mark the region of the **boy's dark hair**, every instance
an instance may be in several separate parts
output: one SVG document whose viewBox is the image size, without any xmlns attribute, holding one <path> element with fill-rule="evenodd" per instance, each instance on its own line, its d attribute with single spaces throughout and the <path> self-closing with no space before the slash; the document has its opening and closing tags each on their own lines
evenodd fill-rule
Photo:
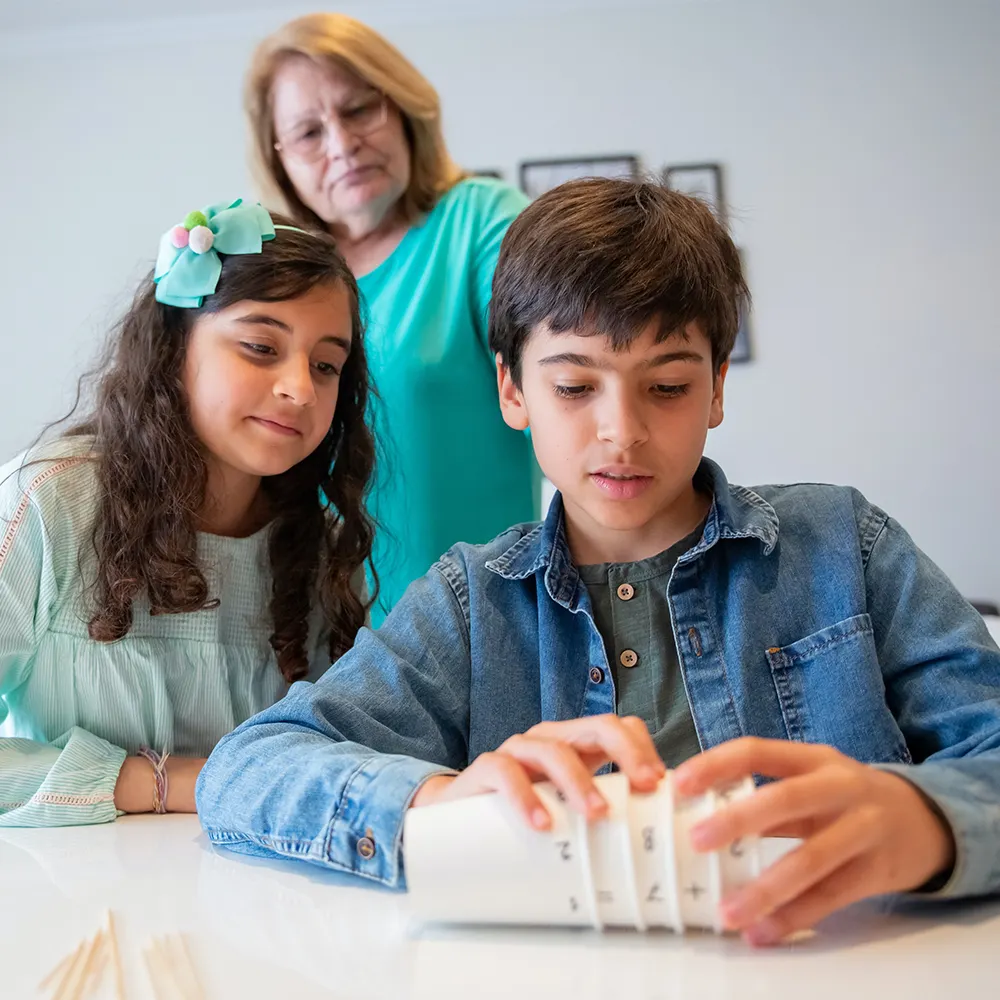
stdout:
<svg viewBox="0 0 1000 1000">
<path fill-rule="evenodd" d="M 568 331 L 607 336 L 615 350 L 624 349 L 654 318 L 659 320 L 660 340 L 683 331 L 688 322 L 698 321 L 711 343 L 713 365 L 716 373 L 730 355 L 749 296 L 737 248 L 705 203 L 649 181 L 595 178 L 567 182 L 543 194 L 514 220 L 503 240 L 494 277 L 489 322 L 489 349 L 500 356 L 519 386 L 521 359 L 526 341 L 535 327 L 544 322 L 555 333 Z"/>
<path fill-rule="evenodd" d="M 329 233 L 277 229 L 276 238 L 263 244 L 262 253 L 226 256 L 217 289 L 198 310 L 157 303 L 152 274 L 142 281 L 130 308 L 112 334 L 105 363 L 98 368 L 95 401 L 90 414 L 66 433 L 93 435 L 99 494 L 93 538 L 98 568 L 91 590 L 90 637 L 105 643 L 122 638 L 131 629 L 133 600 L 145 596 L 152 615 L 192 612 L 216 606 L 197 556 L 197 519 L 205 500 L 207 469 L 201 444 L 192 426 L 181 376 L 189 335 L 196 318 L 245 300 L 280 301 L 296 298 L 319 286 L 340 284 L 347 289 L 352 307 L 352 346 L 341 375 L 334 419 L 322 443 L 311 455 L 282 474 L 264 478 L 262 485 L 274 516 L 268 545 L 272 575 L 270 642 L 283 676 L 291 683 L 309 672 L 308 639 L 310 610 L 318 600 L 330 633 L 329 653 L 333 660 L 350 648 L 367 610 L 356 592 L 357 574 L 370 555 L 374 529 L 363 502 L 374 465 L 375 445 L 365 417 L 370 389 L 357 284 Z M 275 223 L 289 222 L 274 214 Z"/>
</svg>

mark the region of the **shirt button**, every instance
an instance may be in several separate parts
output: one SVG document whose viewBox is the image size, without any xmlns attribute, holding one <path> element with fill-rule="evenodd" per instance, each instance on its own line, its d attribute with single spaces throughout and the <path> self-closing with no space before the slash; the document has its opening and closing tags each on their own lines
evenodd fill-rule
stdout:
<svg viewBox="0 0 1000 1000">
<path fill-rule="evenodd" d="M 630 668 L 635 666 L 638 662 L 638 655 L 634 650 L 626 649 L 620 655 L 620 662 L 623 667 Z"/>
<path fill-rule="evenodd" d="M 604 671 L 600 668 L 596 666 L 592 666 L 589 675 L 591 681 L 596 684 L 602 683 L 604 678 Z"/>
<path fill-rule="evenodd" d="M 357 850 L 360 856 L 365 860 L 369 860 L 375 855 L 376 849 L 375 843 L 369 831 L 365 832 L 369 834 L 359 839 L 357 843 Z"/>
<path fill-rule="evenodd" d="M 617 589 L 617 596 L 623 601 L 628 601 L 635 595 L 635 589 L 631 584 L 623 583 Z"/>
</svg>

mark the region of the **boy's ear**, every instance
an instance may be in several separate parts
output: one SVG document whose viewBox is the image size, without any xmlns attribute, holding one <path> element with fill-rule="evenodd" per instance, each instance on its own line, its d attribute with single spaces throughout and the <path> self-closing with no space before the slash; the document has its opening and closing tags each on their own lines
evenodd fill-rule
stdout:
<svg viewBox="0 0 1000 1000">
<path fill-rule="evenodd" d="M 723 404 L 725 379 L 729 369 L 728 359 L 720 368 L 719 372 L 714 376 L 712 401 L 710 406 L 709 429 L 717 427 L 723 422 L 724 414 L 724 408 Z"/>
<path fill-rule="evenodd" d="M 514 429 L 523 431 L 529 427 L 529 419 L 522 395 L 511 376 L 510 370 L 504 362 L 499 351 L 495 358 L 499 399 L 502 416 L 507 425 Z"/>
</svg>

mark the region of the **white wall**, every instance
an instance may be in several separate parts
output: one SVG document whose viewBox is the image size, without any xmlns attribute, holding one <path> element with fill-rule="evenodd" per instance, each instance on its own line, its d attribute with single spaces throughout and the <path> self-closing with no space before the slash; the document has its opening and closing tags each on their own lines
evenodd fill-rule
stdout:
<svg viewBox="0 0 1000 1000">
<path fill-rule="evenodd" d="M 1000 537 L 995 509 L 1000 490 L 1000 331 L 994 294 L 1000 267 L 996 165 L 1000 159 L 1000 4 L 970 0 L 710 0 L 651 3 L 439 2 L 406 5 L 378 3 L 340 5 L 388 33 L 435 82 L 442 93 L 452 150 L 466 165 L 514 170 L 520 158 L 636 151 L 650 167 L 695 160 L 722 161 L 756 300 L 756 361 L 730 373 L 727 422 L 710 438 L 710 451 L 738 482 L 813 480 L 853 483 L 898 517 L 967 594 L 1000 598 Z M 48 29 L 33 25 L 0 36 L 0 259 L 0 300 L 4 308 L 0 378 L 0 455 L 21 447 L 69 401 L 73 373 L 94 351 L 109 318 L 153 255 L 160 232 L 194 206 L 245 191 L 239 79 L 255 38 L 303 6 L 282 9 L 207 19 Z"/>
</svg>

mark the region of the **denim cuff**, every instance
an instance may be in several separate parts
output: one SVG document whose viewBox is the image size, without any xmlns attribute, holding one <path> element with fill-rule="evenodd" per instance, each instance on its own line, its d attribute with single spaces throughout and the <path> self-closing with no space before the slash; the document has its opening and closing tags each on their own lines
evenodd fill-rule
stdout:
<svg viewBox="0 0 1000 1000">
<path fill-rule="evenodd" d="M 419 787 L 430 777 L 441 774 L 455 774 L 454 769 L 404 756 L 376 755 L 362 760 L 348 779 L 337 810 L 328 828 L 324 850 L 325 857 L 332 866 L 395 888 L 406 888 L 402 860 L 402 836 L 406 813 Z"/>
<path fill-rule="evenodd" d="M 953 869 L 943 885 L 934 880 L 918 892 L 922 898 L 939 899 L 980 895 L 994 891 L 1000 886 L 1000 807 L 995 790 L 957 762 L 927 762 L 917 765 L 881 764 L 877 768 L 895 774 L 911 783 L 930 800 L 950 827 L 956 850 Z"/>
</svg>

